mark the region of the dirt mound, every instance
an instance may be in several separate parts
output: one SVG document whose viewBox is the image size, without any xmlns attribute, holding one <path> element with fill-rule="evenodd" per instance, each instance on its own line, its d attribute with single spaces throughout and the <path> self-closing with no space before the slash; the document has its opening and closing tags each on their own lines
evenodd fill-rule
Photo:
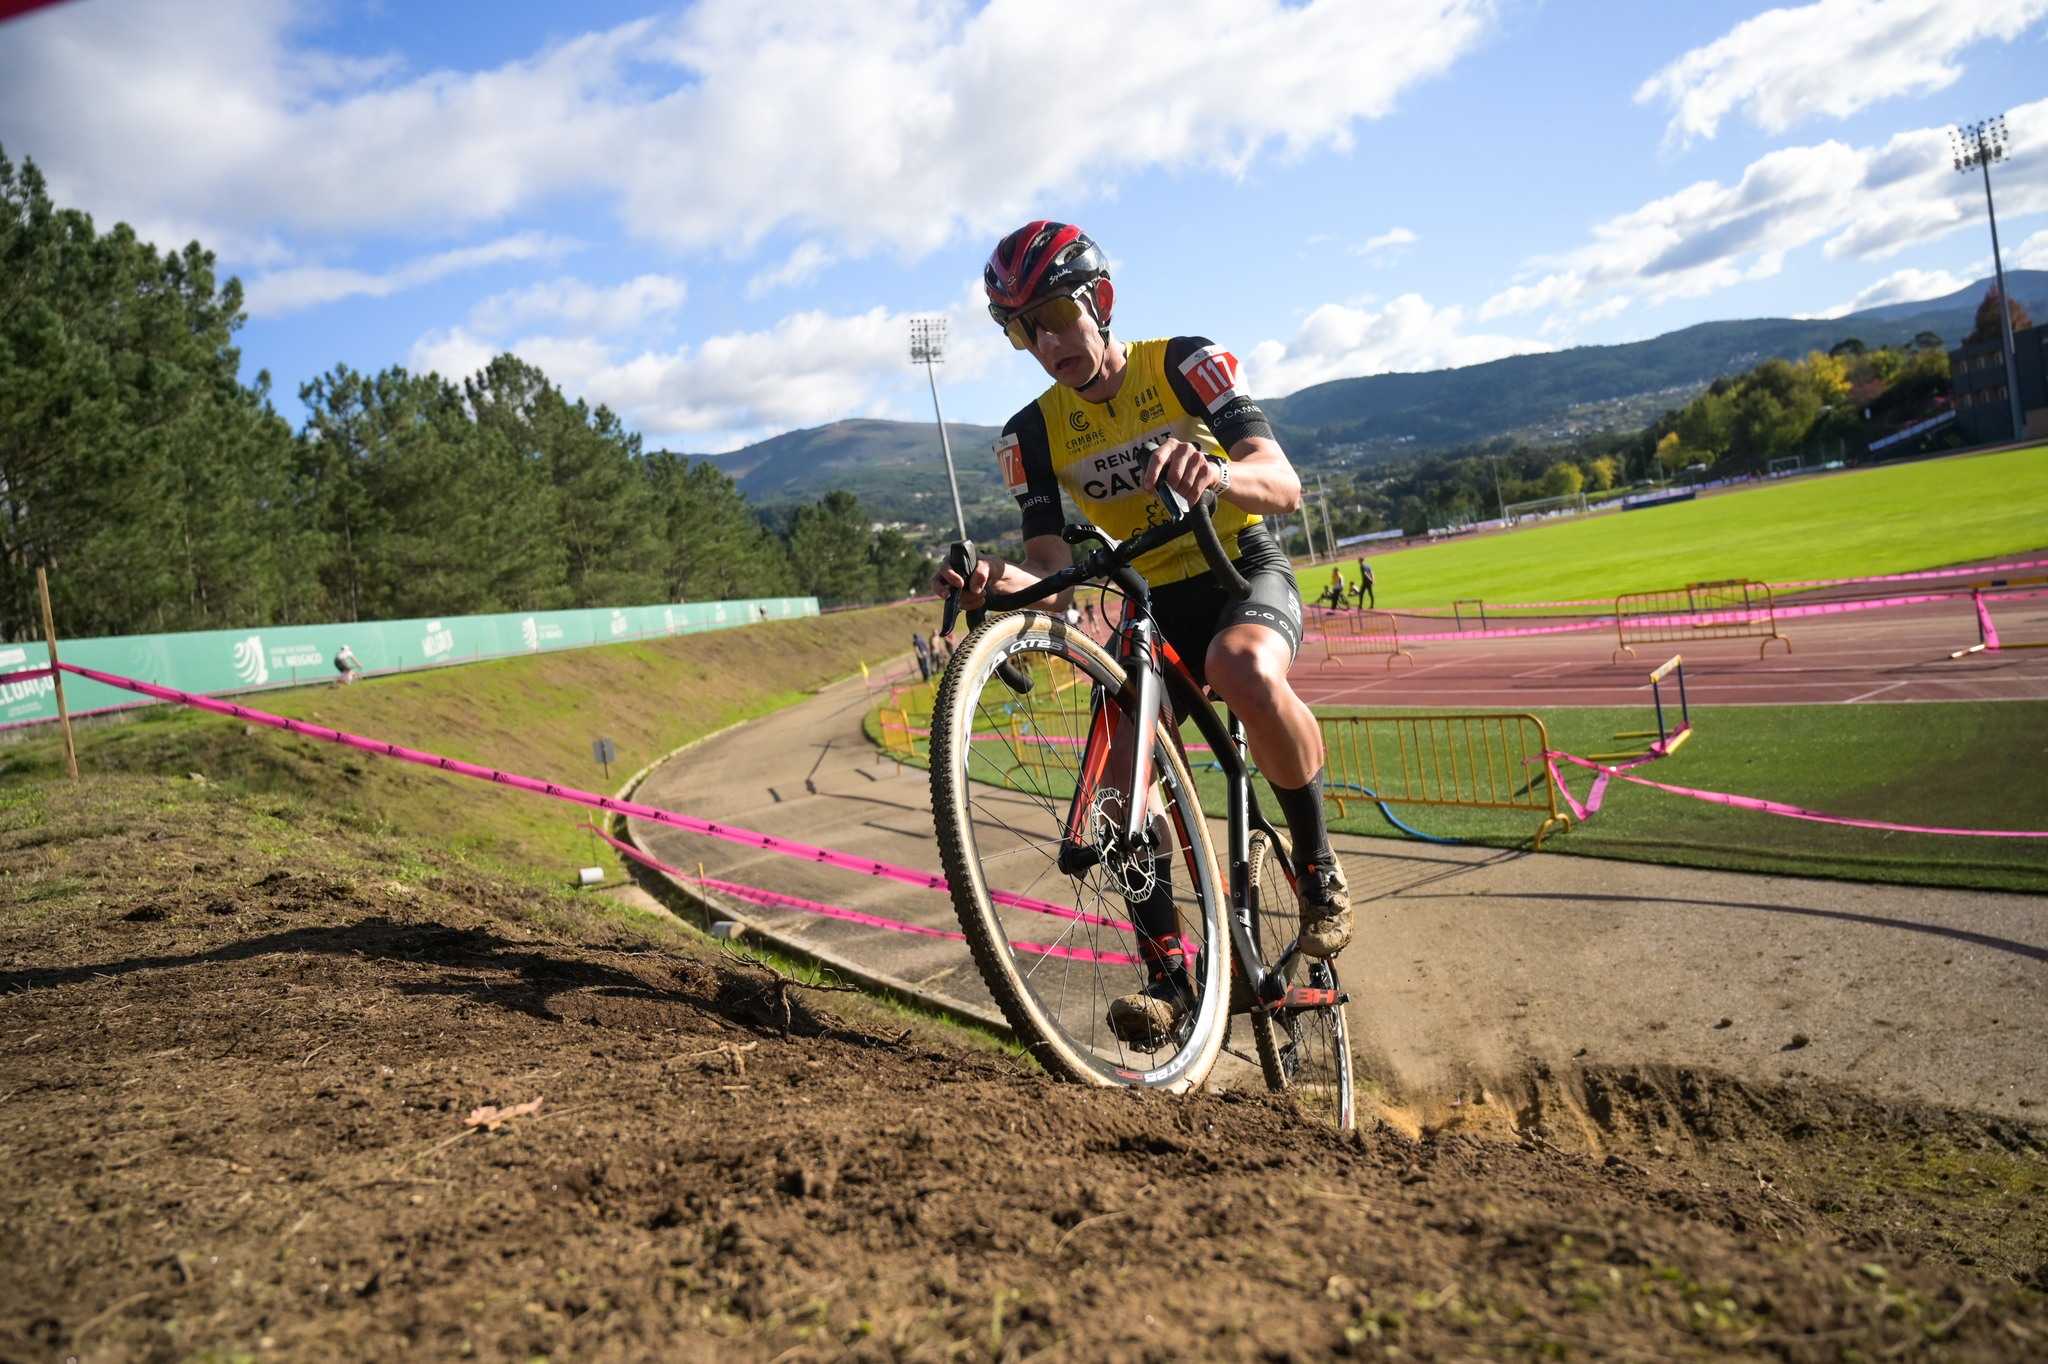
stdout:
<svg viewBox="0 0 2048 1364">
<path fill-rule="evenodd" d="M 2041 1133 L 1968 1115 L 1885 1107 L 1807 1085 L 1765 1090 L 1699 1072 L 1609 1069 L 1500 1077 L 1348 1140 L 1310 1128 L 1264 1096 L 1220 1094 L 1173 1102 L 1054 1086 L 1002 1050 L 849 996 L 814 994 L 660 925 L 629 925 L 561 895 L 488 879 L 439 854 L 189 785 L 102 778 L 80 792 L 35 787 L 0 800 L 0 1095 L 0 1356 L 169 1359 L 270 1351 L 303 1356 L 876 1357 L 1302 1358 L 1530 1352 L 1542 1357 L 2016 1358 L 2048 1346 L 2043 1260 Z M 1998 1189 L 1934 1187 L 1966 1167 Z M 1866 1163 L 1848 1183 L 1820 1178 L 1852 1156 Z"/>
</svg>

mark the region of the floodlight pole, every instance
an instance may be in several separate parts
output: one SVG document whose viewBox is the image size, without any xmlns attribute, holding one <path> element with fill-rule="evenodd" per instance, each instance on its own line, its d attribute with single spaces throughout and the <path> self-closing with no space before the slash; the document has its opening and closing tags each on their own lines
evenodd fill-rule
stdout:
<svg viewBox="0 0 2048 1364">
<path fill-rule="evenodd" d="M 943 316 L 910 318 L 910 358 L 913 363 L 923 363 L 927 371 L 954 510 L 959 540 L 966 541 L 968 537 L 955 468 L 945 427 L 933 367 L 942 361 L 947 323 Z"/>
<path fill-rule="evenodd" d="M 2011 323 L 2011 304 L 2004 280 L 1989 173 L 1989 165 L 2007 157 L 2008 139 L 2004 115 L 1972 124 L 1958 125 L 1952 129 L 1953 157 L 1956 172 L 1965 174 L 1972 168 L 1980 169 L 1983 177 L 1994 255 L 1994 267 L 1999 297 L 1998 309 L 2008 386 L 2012 439 L 2019 440 L 2023 433 L 2023 417 L 2019 390 L 2015 343 Z"/>
<path fill-rule="evenodd" d="M 1489 449 L 1488 454 L 1496 489 L 1497 506 L 1500 518 L 1504 528 L 1507 520 L 1505 512 L 1505 506 L 1498 466 L 1497 454 Z"/>
</svg>

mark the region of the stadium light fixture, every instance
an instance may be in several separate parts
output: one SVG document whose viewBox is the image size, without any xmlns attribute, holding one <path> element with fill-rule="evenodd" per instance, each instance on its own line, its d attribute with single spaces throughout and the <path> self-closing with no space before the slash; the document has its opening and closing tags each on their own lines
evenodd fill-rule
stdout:
<svg viewBox="0 0 2048 1364">
<path fill-rule="evenodd" d="M 927 371 L 954 510 L 959 540 L 966 541 L 968 537 L 954 463 L 940 405 L 933 366 L 943 362 L 947 320 L 944 316 L 922 316 L 909 319 L 910 359 L 913 364 L 922 363 Z"/>
<path fill-rule="evenodd" d="M 1983 178 L 1994 256 L 1994 266 L 2000 302 L 1999 315 L 2004 353 L 2013 440 L 2020 439 L 2023 429 L 2015 346 L 2011 323 L 2011 305 L 2004 280 L 1989 173 L 1990 164 L 2008 158 L 2009 140 L 2004 115 L 1971 124 L 1959 124 L 1951 127 L 1952 160 L 1956 171 L 1962 175 L 1978 169 Z"/>
</svg>

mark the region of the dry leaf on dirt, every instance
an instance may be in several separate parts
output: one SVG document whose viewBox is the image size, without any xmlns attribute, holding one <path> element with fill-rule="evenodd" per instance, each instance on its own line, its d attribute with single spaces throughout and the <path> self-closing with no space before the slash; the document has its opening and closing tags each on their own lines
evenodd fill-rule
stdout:
<svg viewBox="0 0 2048 1364">
<path fill-rule="evenodd" d="M 526 1102 L 503 1108 L 492 1105 L 483 1105 L 472 1110 L 464 1120 L 466 1127 L 481 1127 L 488 1131 L 494 1131 L 509 1119 L 539 1113 L 544 1099 L 536 1097 Z"/>
</svg>

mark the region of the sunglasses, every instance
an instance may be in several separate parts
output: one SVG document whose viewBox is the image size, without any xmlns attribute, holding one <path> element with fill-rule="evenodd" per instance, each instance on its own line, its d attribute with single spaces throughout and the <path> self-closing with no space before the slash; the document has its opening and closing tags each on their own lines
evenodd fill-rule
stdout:
<svg viewBox="0 0 2048 1364">
<path fill-rule="evenodd" d="M 1015 349 L 1024 350 L 1034 346 L 1040 329 L 1060 331 L 1074 325 L 1082 315 L 1080 295 L 1086 285 L 1070 294 L 1054 296 L 1017 313 L 1005 316 L 990 308 Z"/>
</svg>

